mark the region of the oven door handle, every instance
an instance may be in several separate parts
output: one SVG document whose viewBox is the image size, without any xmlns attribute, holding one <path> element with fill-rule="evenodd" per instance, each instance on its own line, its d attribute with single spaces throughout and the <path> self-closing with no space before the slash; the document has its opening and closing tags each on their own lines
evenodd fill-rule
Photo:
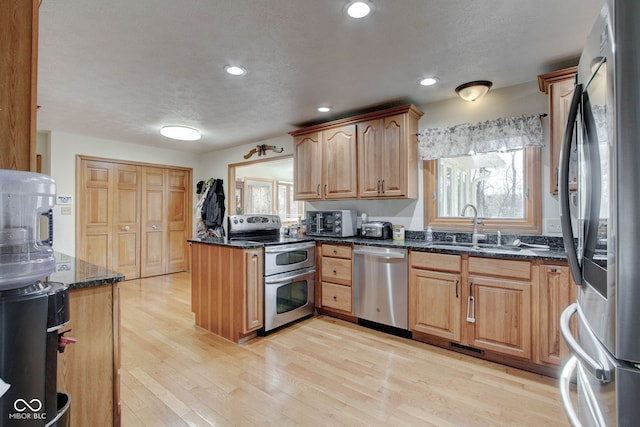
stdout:
<svg viewBox="0 0 640 427">
<path fill-rule="evenodd" d="M 271 276 L 265 276 L 264 281 L 265 285 L 278 285 L 290 283 L 299 279 L 306 278 L 313 278 L 315 275 L 315 269 L 311 269 L 313 270 L 296 271 L 289 273 L 284 273 Z"/>
<path fill-rule="evenodd" d="M 265 253 L 272 253 L 289 252 L 295 250 L 309 249 L 314 248 L 316 244 L 315 241 L 308 241 L 310 242 L 294 243 L 281 245 L 269 246 L 265 246 Z"/>
</svg>

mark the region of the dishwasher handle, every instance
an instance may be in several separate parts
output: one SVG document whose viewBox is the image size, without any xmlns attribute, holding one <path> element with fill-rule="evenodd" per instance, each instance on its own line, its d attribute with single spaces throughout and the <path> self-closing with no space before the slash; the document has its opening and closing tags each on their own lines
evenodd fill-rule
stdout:
<svg viewBox="0 0 640 427">
<path fill-rule="evenodd" d="M 358 248 L 354 248 L 353 253 L 357 255 L 365 255 L 372 256 L 380 258 L 389 259 L 402 259 L 406 258 L 406 254 L 403 250 L 402 252 L 398 251 L 391 252 L 383 251 L 378 251 L 370 249 Z"/>
</svg>

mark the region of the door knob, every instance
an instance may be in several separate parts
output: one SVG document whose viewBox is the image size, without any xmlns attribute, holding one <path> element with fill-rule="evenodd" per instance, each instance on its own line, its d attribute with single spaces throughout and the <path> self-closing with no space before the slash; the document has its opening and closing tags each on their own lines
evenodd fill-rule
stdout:
<svg viewBox="0 0 640 427">
<path fill-rule="evenodd" d="M 131 228 L 127 225 L 122 227 L 122 231 L 129 231 L 130 229 Z"/>
<path fill-rule="evenodd" d="M 158 225 L 153 224 L 151 227 L 153 230 L 156 230 L 160 228 Z"/>
</svg>

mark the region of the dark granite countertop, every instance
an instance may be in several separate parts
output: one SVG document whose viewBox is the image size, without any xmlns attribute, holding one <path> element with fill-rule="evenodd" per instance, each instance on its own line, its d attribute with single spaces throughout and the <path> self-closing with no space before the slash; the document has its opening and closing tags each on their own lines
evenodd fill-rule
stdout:
<svg viewBox="0 0 640 427">
<path fill-rule="evenodd" d="M 285 237 L 281 237 L 278 241 L 265 242 L 245 240 L 228 240 L 228 238 L 196 238 L 188 239 L 188 242 L 193 243 L 200 243 L 234 247 L 244 249 L 256 248 L 281 244 L 302 242 L 309 241 L 315 241 L 316 239 L 310 236 L 302 236 L 297 238 Z"/>
<path fill-rule="evenodd" d="M 297 238 L 283 238 L 278 242 L 271 242 L 267 243 L 254 241 L 229 241 L 225 238 L 199 238 L 189 239 L 189 242 L 229 246 L 241 248 L 254 248 L 283 243 L 292 243 L 302 241 L 315 241 L 332 243 L 404 248 L 416 251 L 452 254 L 465 254 L 484 257 L 517 259 L 567 261 L 566 252 L 562 248 L 552 244 L 549 250 L 514 247 L 510 245 L 488 249 L 484 248 L 475 248 L 468 246 L 462 246 L 440 245 L 436 242 L 429 244 L 422 239 L 406 239 L 402 241 L 396 241 L 391 239 L 379 240 L 356 237 L 331 237 L 309 236 L 305 235 Z M 536 243 L 550 243 L 547 241 L 536 241 Z"/>
<path fill-rule="evenodd" d="M 68 285 L 70 290 L 112 284 L 124 280 L 125 276 L 121 274 L 62 253 L 54 252 L 56 262 L 55 271 L 48 277 L 48 281 L 53 282 L 59 282 Z"/>
<path fill-rule="evenodd" d="M 468 246 L 461 246 L 439 245 L 438 242 L 428 243 L 423 240 L 406 239 L 403 241 L 395 241 L 391 239 L 383 240 L 368 239 L 359 237 L 343 238 L 334 238 L 316 237 L 317 241 L 334 243 L 338 243 L 371 246 L 393 247 L 409 249 L 415 251 L 454 254 L 467 254 L 473 256 L 496 258 L 549 260 L 562 261 L 567 261 L 566 252 L 562 249 L 552 247 L 548 250 L 514 247 L 510 245 L 488 249 L 489 248 L 475 248 Z"/>
</svg>

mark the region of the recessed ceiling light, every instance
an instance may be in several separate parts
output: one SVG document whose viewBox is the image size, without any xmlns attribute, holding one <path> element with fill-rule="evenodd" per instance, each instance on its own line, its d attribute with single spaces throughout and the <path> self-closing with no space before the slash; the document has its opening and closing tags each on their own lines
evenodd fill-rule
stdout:
<svg viewBox="0 0 640 427">
<path fill-rule="evenodd" d="M 329 112 L 331 109 L 331 107 L 327 106 L 319 106 L 318 108 L 317 106 L 317 111 L 322 112 Z"/>
<path fill-rule="evenodd" d="M 160 133 L 164 136 L 173 139 L 187 141 L 193 141 L 200 140 L 201 136 L 200 132 L 196 129 L 188 127 L 182 126 L 165 126 L 161 128 Z"/>
<path fill-rule="evenodd" d="M 430 86 L 436 84 L 438 80 L 434 77 L 428 77 L 423 79 L 418 83 L 423 86 Z"/>
<path fill-rule="evenodd" d="M 367 1 L 353 1 L 347 5 L 346 10 L 347 13 L 350 17 L 358 19 L 369 15 L 372 9 L 372 5 Z"/>
<path fill-rule="evenodd" d="M 247 73 L 246 69 L 240 66 L 228 65 L 224 68 L 227 73 L 231 75 L 238 76 L 244 75 Z"/>
</svg>

